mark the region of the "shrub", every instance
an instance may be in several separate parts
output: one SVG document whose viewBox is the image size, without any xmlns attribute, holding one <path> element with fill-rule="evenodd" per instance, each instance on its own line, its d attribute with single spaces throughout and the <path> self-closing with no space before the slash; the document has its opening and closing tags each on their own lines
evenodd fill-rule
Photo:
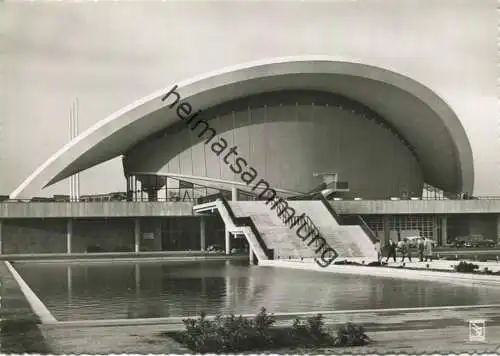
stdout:
<svg viewBox="0 0 500 356">
<path fill-rule="evenodd" d="M 316 339 L 320 339 L 324 338 L 325 334 L 324 329 L 324 318 L 322 314 L 318 314 L 318 315 L 307 318 L 307 329 L 309 333 L 312 337 Z"/>
<path fill-rule="evenodd" d="M 457 265 L 455 266 L 455 270 L 456 272 L 467 273 L 474 273 L 475 271 L 475 270 L 479 268 L 479 266 L 475 264 L 466 262 L 467 261 L 462 261 Z"/>
<path fill-rule="evenodd" d="M 348 323 L 341 326 L 337 331 L 337 336 L 335 340 L 335 346 L 362 346 L 367 344 L 371 342 L 371 339 L 366 335 L 363 327 L 352 323 Z"/>
<path fill-rule="evenodd" d="M 318 315 L 307 318 L 305 322 L 297 318 L 293 323 L 290 335 L 291 335 L 293 339 L 300 340 L 306 344 L 316 343 L 314 344 L 333 344 L 333 340 L 329 334 L 324 330 L 324 317 L 320 314 L 316 314 Z"/>
<path fill-rule="evenodd" d="M 200 353 L 231 353 L 245 351 L 302 346 L 312 347 L 317 346 L 357 346 L 364 345 L 370 341 L 363 328 L 355 324 L 349 323 L 338 328 L 337 337 L 333 337 L 324 330 L 324 317 L 320 314 L 310 317 L 305 320 L 295 319 L 292 328 L 273 328 L 276 321 L 274 315 L 267 313 L 265 307 L 252 319 L 248 319 L 241 316 L 237 317 L 233 314 L 223 317 L 219 315 L 213 320 L 206 320 L 206 313 L 201 313 L 199 318 L 182 320 L 187 331 L 179 333 L 165 333 L 195 352 Z"/>
<path fill-rule="evenodd" d="M 237 317 L 233 314 L 226 317 L 219 315 L 212 321 L 206 319 L 206 314 L 202 312 L 199 318 L 195 319 L 185 319 L 183 322 L 186 328 L 186 332 L 182 336 L 181 341 L 189 347 L 199 353 L 216 352 L 216 353 L 247 350 L 257 345 L 265 347 L 271 346 L 273 341 L 272 334 L 269 330 L 276 320 L 273 315 L 267 314 L 266 309 L 262 308 L 260 312 L 255 316 L 253 320 L 249 320 L 241 316 Z"/>
</svg>

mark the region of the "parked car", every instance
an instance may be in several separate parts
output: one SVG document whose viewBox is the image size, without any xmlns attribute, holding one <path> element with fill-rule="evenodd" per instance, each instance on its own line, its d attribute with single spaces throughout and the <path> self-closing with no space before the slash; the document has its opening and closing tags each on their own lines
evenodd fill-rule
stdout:
<svg viewBox="0 0 500 356">
<path fill-rule="evenodd" d="M 464 247 L 472 247 L 472 245 L 473 241 L 477 241 L 482 240 L 484 239 L 482 235 L 469 235 L 467 236 L 457 236 L 455 239 L 455 247 L 459 248 Z"/>
<path fill-rule="evenodd" d="M 471 244 L 472 247 L 495 247 L 495 243 L 493 240 L 489 239 L 486 239 L 482 240 L 472 241 Z"/>
<path fill-rule="evenodd" d="M 457 238 L 455 242 L 455 246 L 458 247 L 491 247 L 495 247 L 495 243 L 493 240 L 489 239 L 485 239 L 481 236 L 478 238 L 474 236 L 468 237 L 470 238 L 465 237 Z"/>
<path fill-rule="evenodd" d="M 410 236 L 412 237 L 407 237 L 407 238 L 409 242 L 409 246 L 414 248 L 417 247 L 418 243 L 418 240 L 422 238 L 423 237 L 417 236 Z M 437 246 L 437 242 L 433 240 L 431 240 L 432 242 L 432 246 L 435 247 Z"/>
<path fill-rule="evenodd" d="M 216 253 L 220 253 L 225 251 L 223 247 L 217 244 L 213 244 L 215 245 L 211 245 L 207 248 L 207 252 Z"/>
</svg>

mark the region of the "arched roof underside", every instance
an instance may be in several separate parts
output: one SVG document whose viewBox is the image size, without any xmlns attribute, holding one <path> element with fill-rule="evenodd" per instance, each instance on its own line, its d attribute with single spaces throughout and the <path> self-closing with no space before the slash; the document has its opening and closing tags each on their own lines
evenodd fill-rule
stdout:
<svg viewBox="0 0 500 356">
<path fill-rule="evenodd" d="M 240 65 L 178 83 L 176 90 L 184 101 L 189 102 L 195 111 L 207 109 L 232 100 L 265 92 L 285 90 L 311 90 L 340 94 L 364 105 L 380 115 L 405 138 L 418 156 L 426 182 L 447 192 L 473 192 L 474 169 L 472 151 L 465 131 L 454 111 L 432 90 L 412 79 L 390 70 L 353 61 L 321 56 L 301 56 L 280 58 Z M 140 142 L 180 120 L 175 111 L 167 106 L 172 102 L 160 100 L 175 85 L 172 84 L 130 105 L 100 121 L 71 141 L 39 167 L 11 194 L 11 199 L 31 197 L 42 189 L 74 174 L 126 153 Z"/>
</svg>

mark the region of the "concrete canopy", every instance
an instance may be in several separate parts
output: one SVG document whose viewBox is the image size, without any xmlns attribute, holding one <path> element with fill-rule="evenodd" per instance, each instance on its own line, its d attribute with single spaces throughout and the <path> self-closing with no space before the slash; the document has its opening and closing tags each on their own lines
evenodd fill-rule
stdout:
<svg viewBox="0 0 500 356">
<path fill-rule="evenodd" d="M 250 63 L 228 68 L 176 84 L 182 100 L 190 103 L 194 111 L 206 109 L 233 99 L 264 92 L 294 89 L 303 89 L 337 93 L 362 103 L 383 117 L 409 142 L 418 156 L 426 182 L 447 192 L 473 192 L 474 169 L 472 151 L 465 131 L 454 111 L 432 90 L 412 79 L 389 70 L 362 63 L 322 56 L 301 56 L 280 58 Z M 62 148 L 39 167 L 18 187 L 10 195 L 11 199 L 29 198 L 42 189 L 74 174 L 126 153 L 133 147 L 153 134 L 180 120 L 175 110 L 168 107 L 170 102 L 160 100 L 174 85 L 170 85 L 126 107 L 98 122 Z"/>
</svg>

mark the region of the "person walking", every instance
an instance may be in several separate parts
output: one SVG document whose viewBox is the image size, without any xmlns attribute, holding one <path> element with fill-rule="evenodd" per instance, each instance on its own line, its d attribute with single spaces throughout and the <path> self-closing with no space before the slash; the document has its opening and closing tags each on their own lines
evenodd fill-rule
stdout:
<svg viewBox="0 0 500 356">
<path fill-rule="evenodd" d="M 387 246 L 388 254 L 387 253 L 386 264 L 391 256 L 392 256 L 394 260 L 395 263 L 396 261 L 396 247 L 397 247 L 395 242 L 391 240 L 390 240 Z"/>
<path fill-rule="evenodd" d="M 427 262 L 428 258 L 431 263 L 432 261 L 432 257 L 433 251 L 432 240 L 428 238 L 426 238 L 425 241 L 425 261 Z"/>
<path fill-rule="evenodd" d="M 400 262 L 404 262 L 405 257 L 408 257 L 410 263 L 411 261 L 411 254 L 410 247 L 406 239 L 402 240 L 403 243 L 401 244 L 402 256 L 402 261 Z"/>
<path fill-rule="evenodd" d="M 419 254 L 419 258 L 420 262 L 423 262 L 424 260 L 424 253 L 425 245 L 424 240 L 423 238 L 419 238 L 417 242 L 417 245 Z"/>
<path fill-rule="evenodd" d="M 381 260 L 381 250 L 380 241 L 377 239 L 374 246 L 375 250 L 377 254 L 377 260 L 380 264 Z"/>
</svg>

